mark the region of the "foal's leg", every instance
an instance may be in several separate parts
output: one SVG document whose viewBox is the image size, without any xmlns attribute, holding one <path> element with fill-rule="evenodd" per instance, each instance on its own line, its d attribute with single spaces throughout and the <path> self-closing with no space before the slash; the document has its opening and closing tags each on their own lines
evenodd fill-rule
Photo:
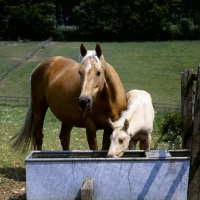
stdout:
<svg viewBox="0 0 200 200">
<path fill-rule="evenodd" d="M 129 142 L 129 150 L 136 150 L 136 148 L 137 140 L 132 140 L 132 138 Z"/>
<path fill-rule="evenodd" d="M 143 144 L 143 150 L 150 150 L 151 140 L 151 133 L 149 133 L 145 140 L 142 142 L 140 142 L 140 144 L 143 143 L 142 146 Z"/>
<path fill-rule="evenodd" d="M 73 127 L 71 126 L 67 126 L 66 124 L 62 123 L 60 134 L 59 136 L 63 150 L 69 150 L 70 138 L 70 134 Z"/>
<path fill-rule="evenodd" d="M 34 150 L 42 150 L 43 137 L 43 133 L 42 132 L 44 120 L 46 112 L 48 107 L 46 103 L 46 101 L 44 104 L 36 105 L 35 106 L 33 102 L 34 118 L 34 128 L 33 132 L 34 146 Z"/>
</svg>

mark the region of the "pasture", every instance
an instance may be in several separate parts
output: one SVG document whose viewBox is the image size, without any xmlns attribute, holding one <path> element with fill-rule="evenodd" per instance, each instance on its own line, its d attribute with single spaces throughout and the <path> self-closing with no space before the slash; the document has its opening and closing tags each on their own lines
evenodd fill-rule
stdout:
<svg viewBox="0 0 200 200">
<path fill-rule="evenodd" d="M 125 88 L 126 92 L 132 89 L 142 89 L 147 91 L 152 95 L 153 103 L 176 104 L 180 104 L 180 77 L 181 73 L 184 69 L 195 68 L 195 70 L 200 63 L 199 54 L 199 49 L 200 41 L 176 41 L 170 42 L 148 42 L 112 43 L 101 43 L 102 50 L 106 61 L 114 66 L 120 77 Z M 69 57 L 77 61 L 79 60 L 80 50 L 79 50 L 81 42 L 68 42 L 62 43 L 60 42 L 52 43 L 36 53 L 29 61 L 23 63 L 15 69 L 0 82 L 0 95 L 15 96 L 28 96 L 29 98 L 30 90 L 29 77 L 34 68 L 41 62 L 50 57 L 58 55 Z M 21 46 L 8 47 L 1 45 L 0 48 L 0 52 L 6 51 L 4 50 L 10 47 L 13 54 L 11 57 L 21 57 L 18 55 L 14 56 L 16 52 L 20 51 Z M 1 63 L 7 64 L 8 68 L 10 65 L 10 58 L 0 55 Z M 95 42 L 85 42 L 84 45 L 89 49 L 94 49 L 95 45 Z M 27 43 L 27 45 L 31 45 L 31 43 Z"/>
<path fill-rule="evenodd" d="M 152 96 L 153 102 L 169 104 L 180 104 L 180 74 L 185 69 L 192 68 L 195 70 L 200 63 L 199 52 L 200 41 L 177 41 L 173 42 L 142 42 L 120 43 L 101 43 L 102 50 L 106 61 L 114 66 L 120 77 L 124 85 L 126 92 L 132 89 L 142 89 L 148 91 Z M 22 155 L 18 153 L 14 152 L 10 149 L 10 140 L 16 133 L 22 125 L 26 112 L 27 106 L 12 106 L 0 105 L 0 194 L 5 195 L 0 198 L 7 199 L 18 196 L 18 199 L 23 199 L 25 191 L 25 170 L 24 159 L 26 155 Z M 29 61 L 23 63 L 11 72 L 2 80 L 0 80 L 0 96 L 24 96 L 29 97 L 30 91 L 30 87 L 29 78 L 34 68 L 41 62 L 52 56 L 60 55 L 69 57 L 77 61 L 79 60 L 79 49 L 81 42 L 54 43 L 54 42 L 37 52 Z M 44 142 L 43 149 L 62 150 L 58 136 L 60 128 L 60 122 L 52 115 L 51 111 L 48 111 L 44 126 Z M 29 49 L 21 51 L 21 46 L 10 46 L 0 45 L 0 57 L 2 65 L 0 65 L 0 72 L 2 67 L 8 67 L 12 64 L 10 60 L 13 57 L 18 58 L 22 57 L 28 53 Z M 163 113 L 157 113 L 152 136 L 152 149 L 168 149 L 172 146 L 167 142 L 161 142 L 162 135 L 159 131 L 159 124 L 163 119 Z M 84 129 L 73 128 L 71 137 L 70 149 L 84 150 L 89 149 L 86 140 Z M 101 147 L 102 134 L 100 130 L 97 134 L 99 149 Z M 89 49 L 94 49 L 95 43 L 87 42 L 83 44 Z M 37 46 L 37 43 L 31 42 L 22 47 L 31 49 L 34 45 Z M 3 56 L 3 51 L 9 47 L 6 54 L 10 53 L 10 56 Z"/>
</svg>

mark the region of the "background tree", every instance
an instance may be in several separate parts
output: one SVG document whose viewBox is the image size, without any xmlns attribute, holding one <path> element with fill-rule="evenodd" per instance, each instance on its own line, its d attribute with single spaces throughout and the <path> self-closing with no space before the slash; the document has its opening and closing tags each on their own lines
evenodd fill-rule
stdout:
<svg viewBox="0 0 200 200">
<path fill-rule="evenodd" d="M 167 24 L 168 18 L 168 0 L 162 0 L 164 1 L 156 0 L 145 0 L 147 1 L 139 0 L 124 0 L 123 2 L 119 0 L 115 0 L 114 2 L 111 0 L 103 1 L 105 0 L 87 0 L 81 2 L 79 6 L 76 6 L 74 10 L 79 18 L 79 24 L 80 28 L 84 33 L 91 34 L 98 34 L 108 37 L 116 38 L 121 39 L 128 38 L 132 39 L 134 38 L 138 39 L 143 38 L 150 38 L 154 39 L 162 33 L 163 29 Z"/>
<path fill-rule="evenodd" d="M 7 32 L 6 34 L 13 38 L 17 39 L 18 37 L 23 38 L 44 39 L 51 36 L 53 31 L 54 31 L 56 22 L 55 17 L 55 4 L 53 4 L 53 1 L 43 1 L 42 3 L 35 1 L 31 1 L 21 0 L 20 2 L 16 2 L 12 1 L 6 3 L 8 4 L 5 6 L 6 14 L 5 14 L 8 18 L 8 25 Z"/>
<path fill-rule="evenodd" d="M 18 0 L 17 2 L 14 0 L 0 0 L 0 37 L 16 39 L 19 37 L 32 39 L 43 40 L 51 36 L 53 36 L 55 40 L 61 40 L 65 39 L 70 40 L 118 40 L 116 41 L 125 40 L 151 40 L 184 39 L 200 39 L 200 0 L 123 0 L 125 1 L 117 0 L 114 1 L 110 0 L 48 0 L 41 1 L 37 0 Z M 76 30 L 68 29 L 67 26 L 76 25 Z"/>
</svg>

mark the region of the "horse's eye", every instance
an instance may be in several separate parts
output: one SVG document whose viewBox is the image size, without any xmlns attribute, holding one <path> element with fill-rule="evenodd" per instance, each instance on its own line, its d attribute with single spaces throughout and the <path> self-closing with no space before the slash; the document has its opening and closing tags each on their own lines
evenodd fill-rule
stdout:
<svg viewBox="0 0 200 200">
<path fill-rule="evenodd" d="M 95 74 L 98 76 L 100 76 L 101 72 L 99 71 Z"/>
<path fill-rule="evenodd" d="M 124 140 L 123 139 L 119 139 L 119 143 L 122 144 Z"/>
<path fill-rule="evenodd" d="M 81 73 L 82 72 L 78 71 L 79 75 L 81 75 Z"/>
</svg>

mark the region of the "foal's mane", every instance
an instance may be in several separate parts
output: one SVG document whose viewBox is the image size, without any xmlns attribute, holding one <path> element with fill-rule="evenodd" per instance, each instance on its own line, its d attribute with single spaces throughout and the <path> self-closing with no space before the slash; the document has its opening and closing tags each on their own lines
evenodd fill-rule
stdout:
<svg viewBox="0 0 200 200">
<path fill-rule="evenodd" d="M 133 99 L 129 101 L 127 105 L 127 109 L 121 112 L 121 114 L 120 118 L 116 121 L 114 123 L 118 126 L 120 127 L 124 125 L 125 118 L 129 120 L 130 120 L 136 109 L 138 104 L 140 101 L 139 99 Z"/>
</svg>

